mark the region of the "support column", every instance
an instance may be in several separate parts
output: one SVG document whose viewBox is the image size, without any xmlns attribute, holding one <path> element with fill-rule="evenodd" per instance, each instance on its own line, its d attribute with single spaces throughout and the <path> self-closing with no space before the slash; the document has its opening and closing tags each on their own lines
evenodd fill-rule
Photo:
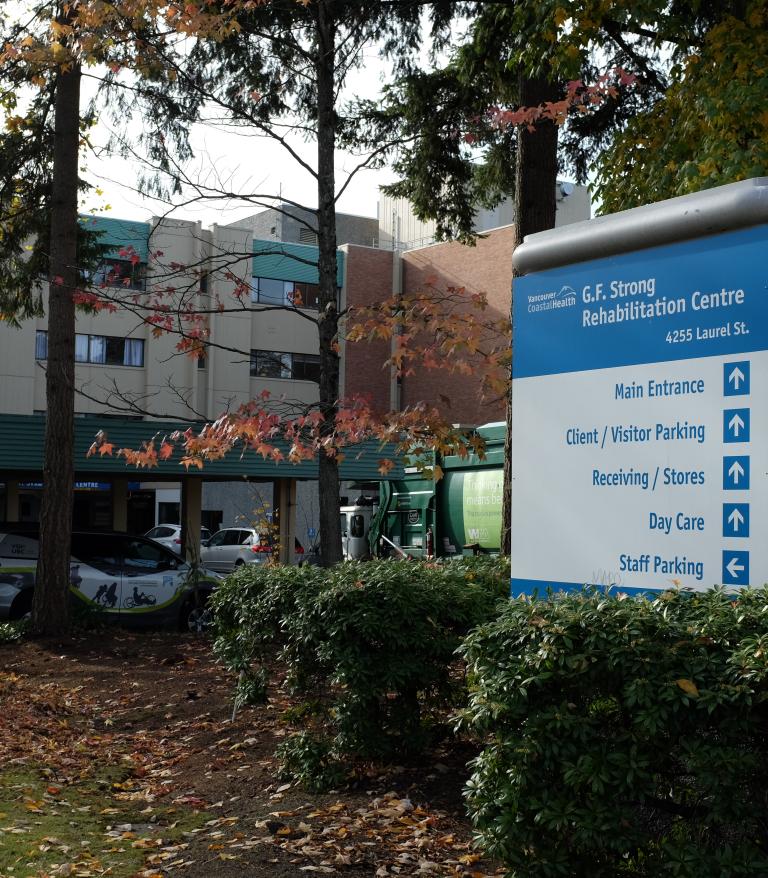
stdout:
<svg viewBox="0 0 768 878">
<path fill-rule="evenodd" d="M 117 477 L 112 480 L 112 528 L 116 531 L 126 532 L 128 528 L 128 478 Z"/>
<path fill-rule="evenodd" d="M 200 554 L 201 511 L 202 499 L 202 478 L 186 476 L 182 480 L 181 508 L 182 540 L 181 555 L 190 563 L 199 562 Z"/>
<path fill-rule="evenodd" d="M 296 480 L 283 478 L 274 481 L 273 488 L 273 504 L 278 523 L 279 561 L 284 564 L 295 564 L 296 512 Z"/>
<path fill-rule="evenodd" d="M 5 520 L 8 522 L 19 522 L 19 489 L 17 480 L 9 480 L 5 482 L 6 488 L 6 497 Z"/>
</svg>

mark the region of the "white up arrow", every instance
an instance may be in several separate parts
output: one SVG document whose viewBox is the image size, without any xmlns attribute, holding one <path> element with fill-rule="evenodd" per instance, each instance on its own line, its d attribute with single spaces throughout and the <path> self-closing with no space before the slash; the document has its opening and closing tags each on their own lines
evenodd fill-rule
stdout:
<svg viewBox="0 0 768 878">
<path fill-rule="evenodd" d="M 734 532 L 738 532 L 740 524 L 744 524 L 745 519 L 737 506 L 732 511 L 728 517 L 728 522 L 732 525 Z"/>
<path fill-rule="evenodd" d="M 730 575 L 734 579 L 738 578 L 738 573 L 744 571 L 744 566 L 738 563 L 738 559 L 735 557 L 726 565 L 726 569 Z"/>
<path fill-rule="evenodd" d="M 735 437 L 738 437 L 740 432 L 745 426 L 745 424 L 741 417 L 736 412 L 731 419 L 728 424 L 729 427 L 732 431 Z"/>
<path fill-rule="evenodd" d="M 734 484 L 738 484 L 740 477 L 745 474 L 744 470 L 738 460 L 735 460 L 731 466 L 728 471 L 728 475 L 732 478 Z"/>
<path fill-rule="evenodd" d="M 742 372 L 737 365 L 731 372 L 728 377 L 728 381 L 734 385 L 734 389 L 738 390 L 741 382 L 745 381 L 745 376 L 743 372 Z"/>
</svg>

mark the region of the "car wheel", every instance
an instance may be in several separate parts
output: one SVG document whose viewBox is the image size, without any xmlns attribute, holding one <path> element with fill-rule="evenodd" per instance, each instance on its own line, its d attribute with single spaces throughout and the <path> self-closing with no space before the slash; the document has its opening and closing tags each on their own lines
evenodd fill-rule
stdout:
<svg viewBox="0 0 768 878">
<path fill-rule="evenodd" d="M 205 602 L 199 603 L 190 600 L 184 606 L 181 614 L 180 627 L 185 630 L 195 633 L 203 633 L 210 629 L 212 625 L 213 619 L 212 613 Z"/>
<path fill-rule="evenodd" d="M 11 606 L 8 619 L 11 621 L 19 621 L 31 618 L 32 604 L 32 594 L 30 589 L 30 592 L 21 594 L 16 598 Z"/>
<path fill-rule="evenodd" d="M 243 559 L 239 558 L 240 559 L 237 559 L 234 565 L 235 569 L 242 567 L 245 563 Z"/>
</svg>

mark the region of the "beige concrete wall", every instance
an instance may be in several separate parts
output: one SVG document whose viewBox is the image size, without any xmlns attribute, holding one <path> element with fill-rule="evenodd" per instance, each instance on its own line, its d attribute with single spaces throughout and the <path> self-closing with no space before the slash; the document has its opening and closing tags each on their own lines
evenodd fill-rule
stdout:
<svg viewBox="0 0 768 878">
<path fill-rule="evenodd" d="M 35 407 L 35 391 L 36 373 L 44 374 L 42 369 L 36 362 L 34 357 L 36 328 L 44 328 L 43 322 L 32 319 L 24 322 L 18 330 L 0 320 L 0 412 L 12 414 L 32 414 Z"/>
<path fill-rule="evenodd" d="M 250 304 L 246 295 L 243 300 L 243 310 L 212 315 L 210 325 L 212 346 L 209 350 L 207 369 L 208 392 L 207 397 L 207 416 L 212 418 L 251 399 L 250 375 L 249 371 L 252 327 L 252 317 L 249 311 Z M 226 309 L 237 308 L 237 302 L 233 295 L 238 281 L 250 287 L 252 266 L 252 238 L 249 228 L 233 226 L 226 227 L 214 225 L 211 231 L 210 273 L 209 288 L 211 295 L 211 305 L 215 307 L 217 297 Z"/>
</svg>

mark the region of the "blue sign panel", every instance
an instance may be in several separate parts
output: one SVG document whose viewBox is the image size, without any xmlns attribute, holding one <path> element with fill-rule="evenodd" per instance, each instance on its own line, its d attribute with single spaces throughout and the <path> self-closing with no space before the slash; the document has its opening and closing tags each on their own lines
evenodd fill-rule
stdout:
<svg viewBox="0 0 768 878">
<path fill-rule="evenodd" d="M 512 477 L 512 591 L 516 593 L 598 585 L 630 593 L 681 587 L 702 590 L 721 583 L 730 587 L 768 583 L 768 541 L 752 540 L 768 523 L 768 231 L 766 224 L 745 229 L 535 272 L 515 280 L 514 307 Z"/>
<path fill-rule="evenodd" d="M 723 503 L 723 524 L 722 535 L 726 537 L 749 537 L 749 503 Z"/>
<path fill-rule="evenodd" d="M 724 585 L 744 586 L 749 584 L 749 553 L 745 551 L 723 551 L 722 568 L 722 581 Z"/>
<path fill-rule="evenodd" d="M 726 409 L 723 414 L 723 441 L 726 443 L 741 442 L 748 442 L 750 439 L 750 411 L 747 407 L 742 409 Z"/>
<path fill-rule="evenodd" d="M 725 362 L 723 372 L 724 396 L 729 396 L 748 395 L 750 392 L 750 365 L 749 361 Z"/>
<path fill-rule="evenodd" d="M 723 490 L 748 490 L 750 486 L 750 461 L 749 457 L 743 456 L 725 456 L 723 459 Z"/>
</svg>

